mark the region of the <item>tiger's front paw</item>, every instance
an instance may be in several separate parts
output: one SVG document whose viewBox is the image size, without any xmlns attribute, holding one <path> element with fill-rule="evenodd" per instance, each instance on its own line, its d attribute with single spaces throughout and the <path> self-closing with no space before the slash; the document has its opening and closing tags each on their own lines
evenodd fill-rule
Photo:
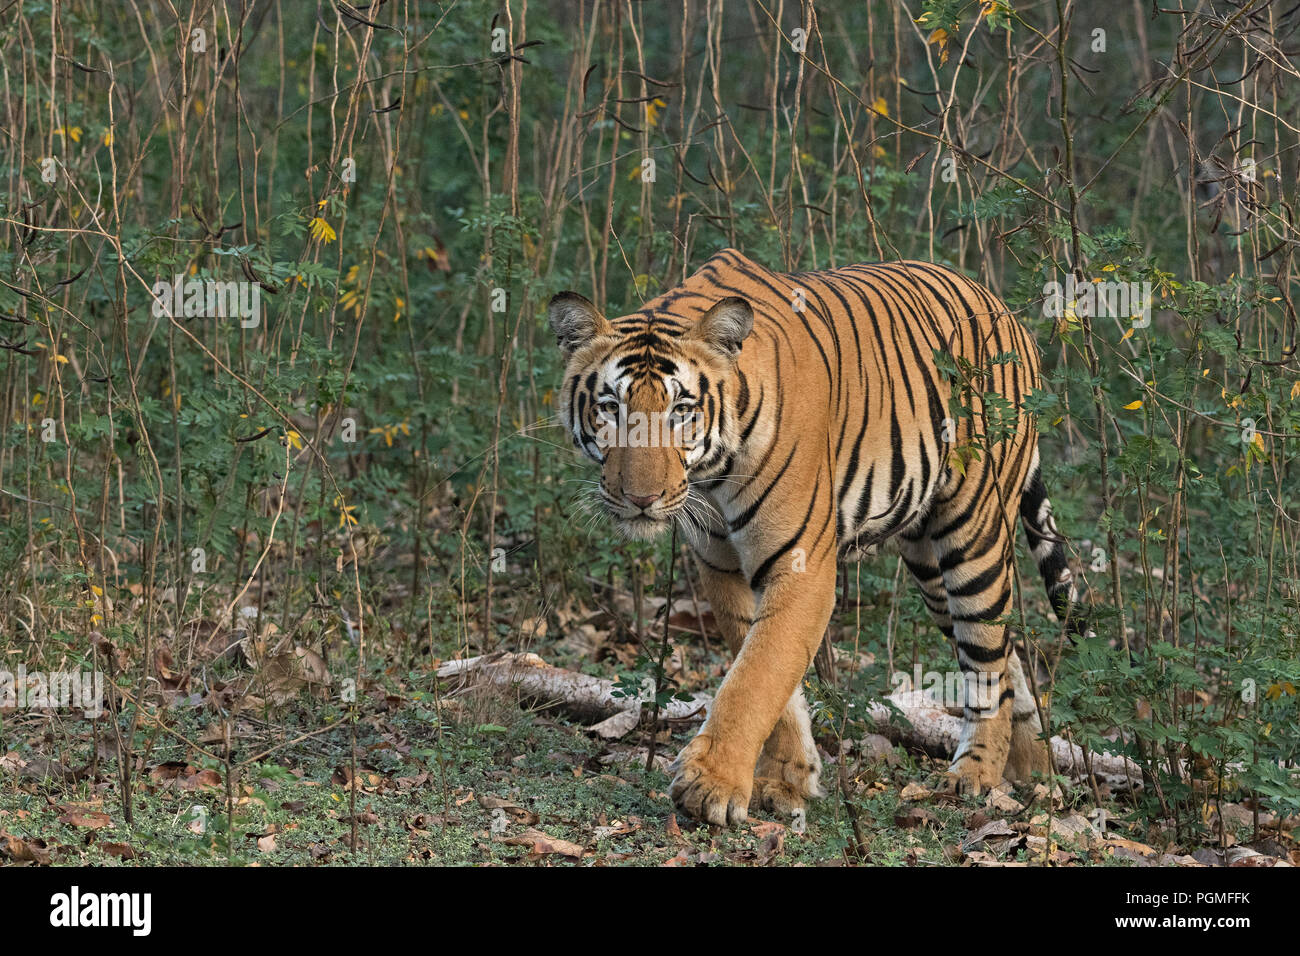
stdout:
<svg viewBox="0 0 1300 956">
<path fill-rule="evenodd" d="M 753 780 L 753 767 L 745 768 L 743 773 L 735 773 L 720 759 L 711 737 L 700 733 L 682 750 L 669 768 L 675 775 L 668 792 L 680 810 L 699 820 L 721 826 L 740 824 L 746 820 Z"/>
</svg>

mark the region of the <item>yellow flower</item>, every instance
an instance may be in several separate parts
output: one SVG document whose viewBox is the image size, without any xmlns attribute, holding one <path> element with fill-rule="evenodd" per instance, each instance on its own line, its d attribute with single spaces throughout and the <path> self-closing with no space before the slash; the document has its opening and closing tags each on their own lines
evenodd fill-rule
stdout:
<svg viewBox="0 0 1300 956">
<path fill-rule="evenodd" d="M 344 293 L 340 298 L 339 303 L 345 312 L 349 311 L 353 312 L 356 317 L 360 317 L 362 309 L 362 299 L 358 289 L 351 289 Z"/>
<path fill-rule="evenodd" d="M 369 434 L 382 434 L 386 443 L 387 447 L 392 447 L 394 439 L 399 432 L 405 435 L 410 435 L 410 431 L 408 423 L 404 421 L 398 423 L 382 425 L 369 429 Z"/>
<path fill-rule="evenodd" d="M 938 46 L 940 53 L 940 65 L 945 64 L 948 58 L 947 44 L 949 36 L 946 30 L 942 27 L 934 30 L 929 37 L 926 43 Z"/>
<path fill-rule="evenodd" d="M 312 237 L 327 243 L 336 240 L 337 236 L 335 230 L 322 218 L 318 216 L 312 219 L 309 224 Z"/>
<path fill-rule="evenodd" d="M 340 510 L 339 523 L 338 527 L 341 529 L 345 527 L 358 524 L 358 519 L 351 513 L 355 510 L 356 506 L 346 505 L 341 495 L 335 495 L 333 501 L 334 506 Z"/>
<path fill-rule="evenodd" d="M 378 425 L 370 430 L 369 434 L 382 434 L 383 438 L 383 444 L 393 448 L 393 441 L 399 431 L 403 434 L 411 434 L 411 430 L 405 421 L 398 421 L 398 423 L 391 425 Z"/>
<path fill-rule="evenodd" d="M 662 98 L 656 97 L 646 105 L 646 117 L 647 125 L 652 128 L 656 126 L 658 121 L 658 114 L 659 110 L 666 108 L 667 104 Z"/>
<path fill-rule="evenodd" d="M 1294 684 L 1289 681 L 1271 683 L 1265 693 L 1266 698 L 1270 700 L 1278 700 L 1284 693 L 1288 696 L 1292 696 L 1296 694 L 1297 690 Z"/>
</svg>

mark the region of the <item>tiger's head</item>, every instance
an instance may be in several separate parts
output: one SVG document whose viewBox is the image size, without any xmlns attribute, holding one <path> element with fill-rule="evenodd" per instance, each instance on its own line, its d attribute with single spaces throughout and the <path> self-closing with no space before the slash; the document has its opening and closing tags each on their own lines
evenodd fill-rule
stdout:
<svg viewBox="0 0 1300 956">
<path fill-rule="evenodd" d="M 728 412 L 726 391 L 743 343 L 753 327 L 753 313 L 748 301 L 734 296 L 720 300 L 678 334 L 679 317 L 663 324 L 639 317 L 612 323 L 585 297 L 566 290 L 549 301 L 549 321 L 568 364 L 558 404 L 559 420 L 583 455 L 603 465 L 597 495 L 622 532 L 633 538 L 650 539 L 668 528 L 676 515 L 688 506 L 692 481 L 715 473 L 735 449 L 738 440 L 734 413 Z"/>
</svg>

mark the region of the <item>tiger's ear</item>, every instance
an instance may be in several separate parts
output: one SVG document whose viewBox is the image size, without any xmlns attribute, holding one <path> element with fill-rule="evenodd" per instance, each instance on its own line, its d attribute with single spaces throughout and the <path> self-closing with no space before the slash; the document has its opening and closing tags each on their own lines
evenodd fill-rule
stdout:
<svg viewBox="0 0 1300 956">
<path fill-rule="evenodd" d="M 734 358 L 739 354 L 742 344 L 753 328 L 753 311 L 748 301 L 739 297 L 728 297 L 721 300 L 708 311 L 699 322 L 684 333 L 682 338 L 700 341 L 712 348 Z"/>
<path fill-rule="evenodd" d="M 562 291 L 553 297 L 548 304 L 549 323 L 566 358 L 595 337 L 614 333 L 613 328 L 592 302 L 581 295 L 571 291 Z"/>
</svg>

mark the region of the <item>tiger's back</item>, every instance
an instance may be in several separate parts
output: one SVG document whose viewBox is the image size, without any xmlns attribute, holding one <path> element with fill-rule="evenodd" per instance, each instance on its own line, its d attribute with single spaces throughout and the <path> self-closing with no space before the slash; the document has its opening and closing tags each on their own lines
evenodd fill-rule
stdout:
<svg viewBox="0 0 1300 956">
<path fill-rule="evenodd" d="M 1016 407 L 1039 382 L 1038 351 L 1027 331 L 988 290 L 950 269 L 918 261 L 861 264 L 830 270 L 784 274 L 772 272 L 731 249 L 716 254 L 680 286 L 649 302 L 620 328 L 683 329 L 723 296 L 742 296 L 754 309 L 754 329 L 739 357 L 734 413 L 750 431 L 745 464 L 761 464 L 798 444 L 825 441 L 834 470 L 835 539 L 841 550 L 869 546 L 921 519 L 944 489 L 954 449 L 969 449 L 983 427 L 984 393 L 996 393 Z M 1029 472 L 1033 425 L 1025 418 L 1009 442 L 992 448 L 993 464 L 1013 485 Z M 948 408 L 954 383 L 939 372 L 934 353 L 947 353 L 950 364 L 984 372 L 972 394 L 964 397 L 965 413 Z M 722 466 L 721 475 L 743 470 L 734 458 Z M 993 364 L 994 356 L 1012 357 Z"/>
</svg>

